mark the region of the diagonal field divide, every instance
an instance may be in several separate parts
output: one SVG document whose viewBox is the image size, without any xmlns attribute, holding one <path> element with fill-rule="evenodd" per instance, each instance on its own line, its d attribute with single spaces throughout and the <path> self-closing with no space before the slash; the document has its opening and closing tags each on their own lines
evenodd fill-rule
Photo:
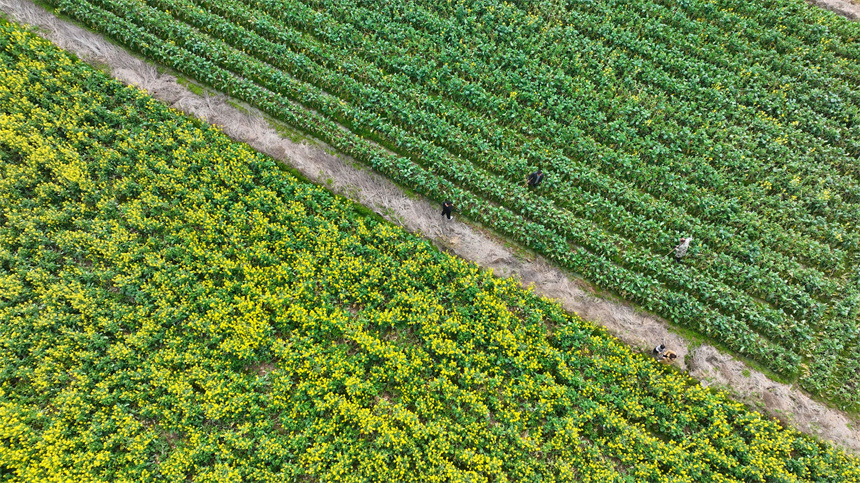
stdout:
<svg viewBox="0 0 860 483">
<path fill-rule="evenodd" d="M 810 3 L 852 20 L 860 20 L 860 2 L 845 0 L 806 0 Z"/>
<path fill-rule="evenodd" d="M 551 265 L 541 258 L 512 246 L 475 226 L 465 224 L 457 219 L 449 222 L 442 219 L 436 205 L 399 187 L 384 177 L 314 140 L 283 136 L 284 127 L 256 110 L 219 94 L 187 88 L 181 80 L 140 59 L 98 35 L 57 17 L 29 0 L 0 0 L 0 10 L 16 21 L 34 26 L 42 36 L 106 71 L 123 83 L 137 86 L 168 105 L 209 123 L 221 126 L 225 134 L 291 166 L 313 181 L 372 209 L 385 218 L 429 239 L 438 247 L 492 270 L 500 276 L 515 276 L 538 293 L 557 300 L 568 310 L 605 327 L 614 335 L 629 345 L 646 350 L 659 343 L 665 343 L 681 356 L 680 367 L 704 385 L 713 385 L 728 390 L 738 399 L 806 433 L 834 443 L 854 454 L 860 455 L 860 422 L 843 412 L 815 401 L 798 388 L 774 381 L 730 355 L 721 353 L 708 344 L 697 345 L 674 332 L 665 320 L 638 310 L 629 304 L 600 297 L 590 285 Z"/>
</svg>

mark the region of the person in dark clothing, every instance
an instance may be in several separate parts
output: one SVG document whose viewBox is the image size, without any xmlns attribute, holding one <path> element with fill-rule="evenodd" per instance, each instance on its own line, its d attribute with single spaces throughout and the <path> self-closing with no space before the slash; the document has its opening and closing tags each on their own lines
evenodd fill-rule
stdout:
<svg viewBox="0 0 860 483">
<path fill-rule="evenodd" d="M 450 201 L 445 201 L 442 206 L 442 216 L 447 216 L 447 219 L 452 219 L 451 212 L 452 214 L 453 207 L 453 203 Z"/>
<path fill-rule="evenodd" d="M 544 174 L 543 174 L 542 170 L 538 169 L 538 170 L 530 175 L 527 180 L 527 185 L 536 187 L 540 185 L 544 178 Z"/>
</svg>

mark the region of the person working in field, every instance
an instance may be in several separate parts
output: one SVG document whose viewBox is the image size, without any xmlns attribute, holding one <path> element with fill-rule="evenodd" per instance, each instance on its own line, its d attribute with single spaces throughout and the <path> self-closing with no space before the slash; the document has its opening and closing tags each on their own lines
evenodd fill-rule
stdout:
<svg viewBox="0 0 860 483">
<path fill-rule="evenodd" d="M 447 220 L 451 220 L 452 218 L 451 214 L 453 209 L 453 202 L 452 202 L 448 200 L 443 203 L 442 208 L 442 216 L 447 216 Z"/>
<path fill-rule="evenodd" d="M 541 169 L 536 170 L 538 171 L 532 173 L 527 179 L 527 185 L 530 186 L 536 187 L 540 185 L 544 178 L 544 175 Z"/>
<path fill-rule="evenodd" d="M 680 263 L 682 258 L 686 256 L 692 237 L 687 237 L 685 238 L 681 238 L 679 243 L 674 249 L 676 262 Z"/>
<path fill-rule="evenodd" d="M 674 362 L 677 358 L 677 354 L 672 351 L 668 350 L 665 345 L 661 343 L 661 344 L 654 348 L 653 353 L 654 357 L 658 360 L 663 362 L 670 363 Z"/>
<path fill-rule="evenodd" d="M 662 362 L 668 363 L 672 363 L 678 358 L 677 354 L 672 351 L 668 350 L 662 354 Z"/>
</svg>

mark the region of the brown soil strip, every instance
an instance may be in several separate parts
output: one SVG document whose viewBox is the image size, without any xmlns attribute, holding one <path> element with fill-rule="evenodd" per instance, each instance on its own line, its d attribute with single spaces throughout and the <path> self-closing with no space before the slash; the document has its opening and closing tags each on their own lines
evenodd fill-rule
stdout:
<svg viewBox="0 0 860 483">
<path fill-rule="evenodd" d="M 681 356 L 679 366 L 705 385 L 713 385 L 728 391 L 738 399 L 804 432 L 832 442 L 860 456 L 860 424 L 845 413 L 817 402 L 793 386 L 775 382 L 731 356 L 718 352 L 712 345 L 697 346 L 673 331 L 665 320 L 638 310 L 629 304 L 600 297 L 590 285 L 563 272 L 540 258 L 524 252 L 481 230 L 456 220 L 442 220 L 440 207 L 421 197 L 409 195 L 382 176 L 315 141 L 296 142 L 283 137 L 259 111 L 239 105 L 220 95 L 196 94 L 178 82 L 174 76 L 160 73 L 154 66 L 141 60 L 97 35 L 56 17 L 28 0 L 0 0 L 0 8 L 14 20 L 36 26 L 41 34 L 61 47 L 102 68 L 108 68 L 113 76 L 124 83 L 136 85 L 171 106 L 210 123 L 221 126 L 226 134 L 294 167 L 309 178 L 376 211 L 387 219 L 428 238 L 441 248 L 490 269 L 500 276 L 515 276 L 539 293 L 559 301 L 566 309 L 603 326 L 628 345 L 647 351 L 662 342 Z"/>
<path fill-rule="evenodd" d="M 809 3 L 833 12 L 852 20 L 860 19 L 860 1 L 856 0 L 805 0 Z"/>
</svg>

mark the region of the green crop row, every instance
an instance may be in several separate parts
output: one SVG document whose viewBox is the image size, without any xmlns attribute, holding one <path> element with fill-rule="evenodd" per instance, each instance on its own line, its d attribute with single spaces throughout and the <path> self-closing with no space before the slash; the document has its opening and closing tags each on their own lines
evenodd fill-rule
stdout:
<svg viewBox="0 0 860 483">
<path fill-rule="evenodd" d="M 364 215 L 350 202 L 281 172 L 274 161 L 78 61 L 33 34 L 2 21 L 0 31 L 0 315 L 0 469 L 8 481 L 408 481 L 747 482 L 860 481 L 860 461 L 780 425 L 623 346 L 601 330 L 519 286 L 438 251 L 407 232 Z M 331 121 L 285 102 L 277 107 L 297 125 L 317 123 L 330 139 L 406 181 L 432 180 L 403 160 L 343 131 Z M 273 103 L 279 100 L 233 78 L 234 89 Z"/>
<path fill-rule="evenodd" d="M 316 65 L 303 59 L 289 63 L 284 60 L 293 54 L 281 44 L 268 42 L 221 19 L 183 2 L 152 2 L 162 7 L 171 4 L 181 7 L 177 15 L 209 34 L 225 39 L 230 39 L 233 47 L 260 58 L 295 75 L 311 79 L 329 93 L 335 92 L 354 103 L 366 98 L 375 99 L 374 107 L 386 110 L 380 114 L 389 118 L 397 115 L 400 128 L 426 122 L 396 99 L 391 97 L 391 92 L 397 92 L 400 97 L 414 98 L 415 92 L 402 93 L 394 90 L 387 79 L 377 83 L 373 82 L 373 73 L 363 68 L 359 74 L 367 84 L 376 84 L 377 89 L 369 90 L 349 77 L 330 73 Z M 557 205 L 579 218 L 585 218 L 599 222 L 599 230 L 615 231 L 635 240 L 638 245 L 646 245 L 653 252 L 660 251 L 671 242 L 671 237 L 651 221 L 653 229 L 646 231 L 634 228 L 650 222 L 645 216 L 633 216 L 601 196 L 583 192 L 574 185 L 563 184 L 556 181 L 548 197 Z M 774 301 L 778 307 L 787 307 L 796 315 L 812 321 L 821 316 L 822 307 L 800 290 L 767 273 L 745 267 L 730 259 L 718 258 L 713 264 L 702 267 L 708 275 L 729 284 L 752 279 L 755 272 L 758 284 L 744 286 L 765 300 Z M 482 158 L 480 165 L 490 168 L 495 175 L 506 176 L 510 165 L 528 161 L 511 157 L 509 153 L 495 152 L 494 148 L 484 148 L 485 155 L 475 152 L 474 139 L 451 124 L 438 121 L 428 127 L 426 136 L 435 140 L 448 150 L 465 156 L 469 159 Z M 206 2 L 206 6 L 233 20 L 247 24 L 264 24 L 270 36 L 283 39 L 289 31 L 276 23 L 269 24 L 267 19 L 258 12 L 242 11 L 242 16 L 236 14 L 241 6 L 231 2 Z M 343 66 L 347 60 L 343 58 L 341 63 L 331 58 L 331 50 L 324 50 L 294 37 L 286 40 L 294 51 L 317 50 L 317 56 L 325 58 L 329 65 Z M 834 295 L 839 291 L 829 281 L 820 278 L 806 281 L 816 287 L 829 286 Z M 563 179 L 578 184 L 594 184 L 590 176 L 574 173 L 577 177 L 573 181 L 569 176 Z M 507 155 L 507 165 L 497 167 L 492 164 L 492 159 Z M 446 119 L 458 108 L 445 105 L 444 109 Z M 631 244 L 628 240 L 612 242 L 617 246 Z M 702 244 L 699 250 L 708 250 L 708 245 Z M 760 284 L 763 276 L 770 283 Z M 756 305 L 742 299 L 741 304 Z M 471 177 L 468 172 L 463 172 L 464 177 Z M 563 171 L 564 167 L 557 168 L 553 171 Z M 516 182 L 508 175 L 508 182 Z M 579 200 L 589 200 L 586 205 Z"/>
<path fill-rule="evenodd" d="M 424 14 L 422 26 L 432 21 L 436 23 L 433 33 L 422 36 L 420 30 L 414 35 L 402 35 L 404 19 L 393 15 L 387 18 L 385 9 L 360 8 L 352 4 L 316 2 L 327 12 L 337 11 L 344 19 L 360 25 L 367 31 L 381 34 L 393 30 L 392 35 L 413 50 L 407 57 L 423 67 L 425 73 L 437 71 L 440 79 L 458 73 L 466 84 L 461 86 L 461 92 L 479 95 L 489 79 L 496 85 L 486 86 L 504 100 L 512 89 L 518 93 L 513 104 L 481 100 L 484 109 L 503 108 L 502 117 L 513 118 L 519 123 L 535 120 L 533 130 L 543 126 L 545 117 L 560 123 L 563 129 L 568 122 L 585 128 L 574 131 L 580 137 L 596 134 L 617 144 L 613 137 L 624 136 L 629 138 L 626 142 L 645 156 L 652 152 L 658 155 L 660 164 L 681 163 L 677 166 L 685 171 L 708 165 L 708 158 L 676 160 L 676 150 L 689 154 L 702 150 L 700 154 L 712 157 L 719 155 L 732 157 L 731 162 L 748 166 L 764 156 L 753 149 L 741 150 L 736 146 L 730 151 L 722 152 L 727 146 L 710 138 L 712 129 L 696 129 L 697 126 L 713 126 L 744 113 L 755 114 L 755 110 L 745 109 L 736 113 L 719 105 L 701 104 L 719 98 L 727 97 L 722 86 L 711 90 L 706 86 L 690 85 L 682 79 L 674 79 L 658 65 L 651 67 L 640 59 L 630 59 L 625 50 L 602 45 L 610 40 L 597 33 L 593 40 L 579 33 L 599 18 L 603 24 L 611 24 L 606 15 L 593 18 L 578 16 L 545 43 L 568 49 L 558 55 L 559 66 L 540 64 L 539 48 L 529 42 L 528 51 L 522 52 L 472 45 L 481 40 L 482 29 L 474 27 L 481 24 L 475 15 L 470 22 L 443 21 L 431 14 Z M 788 200 L 765 196 L 760 187 L 750 186 L 729 198 L 749 193 L 758 203 L 749 203 L 748 209 L 755 212 L 765 204 L 778 203 L 769 217 L 780 216 L 795 229 L 818 229 L 822 222 L 797 224 L 798 220 L 809 216 L 785 204 Z M 779 155 L 781 132 L 792 126 L 763 125 L 768 157 Z M 651 103 L 664 104 L 653 115 L 626 126 L 623 118 L 611 119 L 629 110 L 641 112 L 641 107 Z M 792 160 L 791 171 L 815 169 L 820 173 L 822 161 L 811 163 L 803 158 L 812 158 L 812 152 L 796 153 L 798 160 Z M 473 43 L 451 43 L 443 53 L 436 52 L 438 45 L 444 45 L 445 35 L 452 35 L 457 38 L 468 39 Z M 695 99 L 689 103 L 675 97 L 686 91 L 705 94 L 706 99 Z M 788 186 L 791 176 L 780 181 L 779 176 L 787 173 L 777 171 L 768 175 L 774 186 Z M 752 114 L 739 126 L 747 130 L 766 121 Z M 830 148 L 828 156 L 844 159 L 843 166 L 854 167 L 847 154 Z M 649 81 L 670 90 L 672 98 L 647 87 Z M 546 116 L 528 110 L 529 105 L 540 104 L 542 100 L 547 112 Z M 528 17 L 514 13 L 506 22 L 526 23 Z M 740 141 L 759 143 L 758 139 L 745 141 L 743 132 L 733 132 L 735 145 Z M 684 119 L 671 119 L 660 129 L 656 128 L 667 113 Z M 573 75 L 573 79 L 567 80 L 557 71 L 565 66 Z M 827 149 L 825 145 L 812 139 L 806 148 Z M 496 66 L 517 63 L 518 70 L 511 72 Z M 641 95 L 620 95 L 616 92 L 622 85 L 625 91 L 645 93 Z M 636 75 L 654 77 L 643 85 L 635 79 Z M 835 241 L 819 230 L 817 235 L 827 244 Z M 531 37 L 523 36 L 510 41 L 524 44 L 531 41 Z M 850 185 L 851 199 L 857 200 L 856 184 Z M 668 148 L 654 141 L 664 141 L 664 137 L 674 142 Z M 436 60 L 436 64 L 418 61 L 416 57 Z M 646 128 L 646 134 L 629 130 L 634 128 Z M 621 79 L 623 74 L 634 75 L 634 79 Z M 590 94 L 602 91 L 608 93 L 599 97 Z M 594 78 L 584 76 L 588 71 L 594 71 Z M 607 109 L 600 106 L 627 104 Z M 553 127 L 551 132 L 558 134 L 557 128 Z M 502 76 L 497 83 L 493 77 Z M 493 63 L 492 56 L 500 57 Z M 836 209 L 837 216 L 844 210 Z M 718 152 L 710 152 L 715 146 Z"/>
<path fill-rule="evenodd" d="M 386 124 L 379 117 L 332 98 L 308 85 L 303 85 L 281 74 L 262 76 L 260 72 L 269 73 L 266 66 L 203 36 L 191 38 L 180 36 L 184 26 L 159 21 L 159 12 L 152 10 L 137 10 L 134 2 L 125 2 L 118 12 L 146 23 L 147 29 L 130 25 L 122 36 L 145 53 L 189 74 L 201 75 L 197 66 L 187 66 L 188 58 L 196 55 L 180 49 L 187 47 L 204 56 L 199 65 L 207 65 L 207 73 L 203 80 L 245 100 L 256 103 L 276 116 L 288 100 L 267 102 L 265 97 L 280 97 L 245 80 L 250 78 L 276 87 L 316 110 L 352 127 L 365 126 L 378 135 L 387 136 L 395 149 L 417 152 L 416 159 L 436 162 L 423 167 L 401 158 L 395 171 L 372 156 L 369 164 L 420 191 L 436 198 L 455 198 L 464 213 L 507 234 L 577 272 L 586 273 L 601 284 L 666 315 L 673 320 L 717 338 L 726 344 L 767 364 L 775 370 L 790 375 L 798 371 L 799 355 L 769 341 L 730 313 L 732 298 L 701 282 L 680 280 L 676 284 L 683 289 L 702 292 L 708 297 L 721 299 L 726 313 L 722 314 L 690 297 L 648 277 L 614 264 L 603 256 L 619 258 L 623 265 L 641 267 L 660 262 L 652 257 L 643 257 L 635 252 L 623 253 L 607 241 L 609 236 L 590 229 L 582 220 L 572 226 L 564 223 L 576 221 L 569 217 L 552 219 L 550 227 L 520 218 L 514 210 L 539 220 L 535 213 L 511 203 L 510 188 L 477 171 L 463 171 L 467 166 L 445 162 L 445 153 L 427 143 L 413 138 L 398 128 Z M 366 151 L 352 147 L 360 144 L 379 154 L 385 151 L 356 137 L 345 144 L 334 140 L 335 146 L 360 159 L 366 159 Z M 326 139 L 350 136 L 333 127 L 328 133 L 321 130 L 323 123 L 310 121 L 299 126 Z M 445 176 L 476 191 L 483 199 L 444 180 Z M 159 28 L 174 29 L 163 31 L 169 41 L 162 41 L 148 32 Z M 232 77 L 222 66 L 238 70 L 242 77 Z M 486 197 L 510 205 L 497 207 L 487 202 Z M 107 17 L 121 25 L 125 22 L 119 17 L 109 13 Z M 545 214 L 549 210 L 538 208 L 537 215 Z M 75 4 L 79 11 L 87 4 Z"/>
<path fill-rule="evenodd" d="M 661 158 L 643 172 L 629 153 L 600 144 L 608 139 L 602 134 L 587 134 L 574 123 L 566 126 L 574 109 L 537 109 L 534 105 L 542 96 L 524 71 L 491 70 L 497 49 L 466 67 L 462 61 L 450 69 L 440 68 L 432 82 L 414 87 L 392 77 L 405 74 L 407 66 L 385 51 L 396 40 L 408 50 L 413 80 L 420 80 L 415 59 L 450 56 L 434 52 L 433 36 L 452 35 L 495 43 L 468 23 L 424 13 L 403 16 L 422 29 L 395 30 L 404 23 L 355 5 L 327 5 L 326 11 L 336 22 L 321 21 L 318 13 L 292 2 L 261 0 L 248 7 L 235 1 L 101 0 L 93 3 L 103 9 L 77 15 L 97 28 L 108 28 L 139 50 L 278 115 L 281 107 L 295 101 L 406 157 L 392 176 L 434 198 L 455 198 L 467 213 L 602 285 L 636 301 L 678 323 L 696 328 L 788 375 L 800 373 L 815 382 L 815 391 L 851 405 L 854 398 L 839 379 L 801 369 L 800 358 L 825 348 L 851 359 L 857 341 L 856 320 L 860 296 L 852 269 L 854 232 L 849 222 L 836 232 L 826 227 L 845 219 L 853 204 L 829 203 L 825 217 L 813 214 L 792 222 L 801 229 L 824 226 L 827 233 L 843 240 L 840 248 L 789 233 L 756 214 L 742 214 L 749 207 L 711 193 L 715 181 L 733 196 L 753 200 L 761 185 L 745 185 L 710 168 L 708 185 L 686 185 L 676 170 L 697 164 L 673 155 L 682 165 Z M 672 265 L 662 252 L 678 233 L 695 233 L 701 241 L 694 252 L 707 254 L 686 267 Z M 527 191 L 516 184 L 536 163 L 547 167 L 553 178 L 546 194 Z M 595 92 L 602 92 L 610 107 L 594 96 L 597 120 L 617 110 L 604 77 Z M 690 217 L 669 199 L 649 195 L 674 180 L 670 193 L 681 193 L 686 208 L 699 207 Z M 587 85 L 567 75 L 574 64 L 567 63 L 563 75 L 547 78 L 588 93 Z M 849 200 L 853 187 L 850 172 L 831 180 Z M 652 66 L 638 61 L 637 71 L 660 73 L 664 67 L 651 59 Z M 786 197 L 776 208 L 792 214 L 801 206 Z M 632 172 L 650 186 L 644 197 L 638 185 L 623 173 Z M 792 172 L 810 176 L 819 171 L 802 171 L 813 164 L 802 160 Z M 344 152 L 363 158 L 357 137 Z M 324 138 L 330 136 L 312 122 L 309 131 Z M 635 78 L 631 86 L 661 94 Z M 516 122 L 501 117 L 507 108 L 515 113 Z M 835 152 L 843 148 L 818 144 L 822 151 Z M 591 62 L 580 62 L 583 74 L 592 69 Z M 512 88 L 520 89 L 506 99 L 500 94 Z M 580 37 L 591 46 L 601 47 L 593 38 Z M 535 64 L 534 72 L 544 72 L 547 64 Z M 457 91 L 470 93 L 471 101 L 458 97 Z M 364 53 L 350 58 L 349 46 Z M 604 272 L 610 264 L 619 267 L 611 275 Z M 676 115 L 690 116 L 693 111 L 688 107 Z M 614 122 L 613 133 L 628 129 Z M 579 125 L 596 132 L 594 122 Z M 510 56 L 502 55 L 497 62 L 512 62 Z M 799 254 L 810 268 L 793 260 Z M 474 102 L 475 93 L 482 93 L 484 101 Z M 618 57 L 618 51 L 607 51 L 609 58 Z M 479 90 L 457 83 L 466 80 Z M 302 24 L 305 32 L 289 30 Z M 395 59 L 384 65 L 379 57 Z M 84 11 L 77 5 L 66 12 Z M 823 391 L 820 380 L 830 381 Z M 756 228 L 743 226 L 755 220 Z M 739 241 L 730 232 L 742 233 Z"/>
<path fill-rule="evenodd" d="M 630 156 L 620 156 L 597 146 L 589 145 L 590 139 L 588 134 L 545 118 L 532 109 L 527 115 L 540 119 L 537 125 L 528 127 L 529 132 L 540 132 L 546 140 L 559 139 L 570 158 L 587 160 L 588 165 L 598 163 L 611 176 L 627 178 L 636 186 L 674 197 L 673 202 L 692 205 L 699 216 L 718 217 L 721 230 L 713 238 L 720 241 L 728 240 L 727 232 L 733 234 L 731 241 L 743 247 L 743 238 L 752 237 L 752 244 L 760 243 L 781 251 L 788 249 L 791 256 L 800 256 L 811 264 L 832 263 L 832 256 L 818 249 L 805 255 L 790 246 L 808 250 L 817 243 L 806 240 L 790 241 L 793 235 L 761 225 L 756 216 L 745 214 L 735 201 L 727 205 L 718 201 L 706 190 L 691 191 L 682 179 L 665 168 L 641 169 Z M 305 10 L 297 12 L 286 1 L 266 0 L 265 4 L 271 9 L 272 13 L 297 27 L 310 26 L 315 34 L 329 38 L 334 46 L 341 43 L 349 48 L 362 47 L 358 52 L 369 52 L 380 65 L 414 75 L 413 84 L 426 81 L 433 74 L 432 84 L 446 88 L 443 93 L 463 103 L 472 105 L 475 110 L 468 115 L 474 117 L 497 105 L 503 112 L 510 101 L 506 92 L 499 98 L 485 97 L 480 86 L 473 86 L 458 78 L 451 78 L 448 86 L 445 79 L 453 68 L 446 65 L 434 73 L 426 67 L 417 68 L 397 65 L 404 56 L 400 50 L 403 43 L 397 35 L 403 36 L 402 27 L 398 30 L 396 22 L 384 19 L 364 28 L 374 36 L 351 33 L 349 24 L 340 24 L 325 15 L 314 15 Z M 570 160 L 555 162 L 552 156 L 543 155 L 545 146 L 539 138 L 530 142 L 520 154 L 535 163 L 552 164 L 552 174 L 562 180 L 568 180 L 564 167 Z M 467 139 L 480 149 L 489 145 L 510 143 L 512 135 L 497 124 L 491 128 L 495 133 L 484 139 Z M 422 60 L 433 55 L 432 46 L 437 43 L 428 43 L 431 50 L 422 55 L 410 54 L 416 65 L 427 64 Z M 719 173 L 713 170 L 701 176 L 713 185 L 720 180 Z M 395 29 L 392 35 L 397 39 L 389 43 L 378 37 L 388 28 Z M 518 171 L 523 171 L 515 159 L 505 159 L 502 167 L 519 167 Z M 455 119 L 458 125 L 466 126 L 472 124 L 467 116 L 460 116 Z M 450 105 L 440 110 L 446 118 L 451 119 Z M 261 14 L 254 11 L 253 20 L 258 23 Z M 362 79 L 369 75 L 360 71 L 355 74 Z M 486 72 L 479 76 L 465 77 L 490 77 L 491 73 Z M 679 222 L 676 216 L 671 216 L 672 222 Z M 431 100 L 430 104 L 437 104 L 438 100 Z M 619 164 L 625 169 L 618 171 Z M 762 233 L 771 233 L 767 238 Z M 548 107 L 557 110 L 557 106 Z M 827 270 L 834 268 L 831 264 Z"/>
<path fill-rule="evenodd" d="M 736 313 L 750 321 L 750 325 L 768 334 L 775 334 L 786 321 L 780 313 L 757 308 L 754 300 L 719 284 L 711 284 L 697 288 L 681 283 L 676 285 L 694 292 L 698 290 L 700 298 L 724 309 Z M 579 232 L 593 234 L 585 237 L 575 237 L 572 241 L 600 254 L 607 247 L 625 247 L 617 253 L 636 253 L 636 248 L 627 240 L 616 237 L 594 236 L 608 227 L 595 226 L 567 216 L 550 206 L 542 214 L 538 208 L 538 215 L 532 219 L 549 218 L 558 218 L 562 220 L 559 224 L 549 223 L 550 227 L 561 233 L 570 232 L 572 227 L 577 227 Z M 159 2 L 163 8 L 168 3 L 173 4 L 180 10 L 179 16 L 190 18 L 195 25 L 221 38 L 228 39 L 243 38 L 243 32 L 237 32 L 204 12 L 197 12 L 180 2 Z M 668 283 L 691 278 L 691 274 L 679 267 L 673 267 L 658 259 L 653 261 L 653 253 L 641 252 L 640 256 L 645 262 L 631 268 L 656 277 L 668 277 Z M 269 63 L 279 67 L 285 63 L 278 59 L 288 58 L 289 52 L 279 52 L 278 46 L 260 42 L 254 43 L 251 36 L 251 41 L 234 46 L 245 52 L 265 57 Z M 448 176 L 460 175 L 465 179 L 460 183 L 467 186 L 470 180 L 485 178 L 488 174 L 468 169 L 458 160 L 436 155 L 442 159 L 440 164 L 456 165 L 457 170 Z M 360 92 L 363 86 L 350 84 L 350 78 L 336 78 L 325 82 L 323 88 L 330 92 L 341 90 L 342 95 L 349 95 L 350 87 Z M 809 342 L 812 333 L 808 332 L 787 333 L 778 340 L 789 347 Z M 517 186 L 508 191 L 516 200 L 529 200 L 530 195 Z M 477 188 L 500 202 L 504 201 L 494 190 Z M 319 80 L 325 72 L 312 72 L 306 75 Z M 310 63 L 298 63 L 303 70 L 310 70 Z M 553 202 L 558 206 L 563 199 L 553 195 Z M 384 95 L 376 92 L 368 92 L 365 96 L 379 95 L 380 100 Z M 434 155 L 425 152 L 419 154 L 425 159 Z M 362 97 L 360 93 L 349 97 L 353 101 Z M 714 300 L 713 293 L 724 294 L 718 300 Z M 386 101 L 379 100 L 374 104 L 385 105 Z M 187 38 L 179 42 L 184 46 L 188 42 Z M 391 112 L 403 112 L 406 110 L 396 111 L 396 103 Z M 540 203 L 526 201 L 531 205 Z M 387 133 L 383 126 L 379 130 Z M 612 224 L 620 220 L 609 220 Z M 275 86 L 273 90 L 283 91 Z M 275 78 L 274 71 L 269 77 Z M 784 283 L 776 286 L 782 287 Z"/>
</svg>

